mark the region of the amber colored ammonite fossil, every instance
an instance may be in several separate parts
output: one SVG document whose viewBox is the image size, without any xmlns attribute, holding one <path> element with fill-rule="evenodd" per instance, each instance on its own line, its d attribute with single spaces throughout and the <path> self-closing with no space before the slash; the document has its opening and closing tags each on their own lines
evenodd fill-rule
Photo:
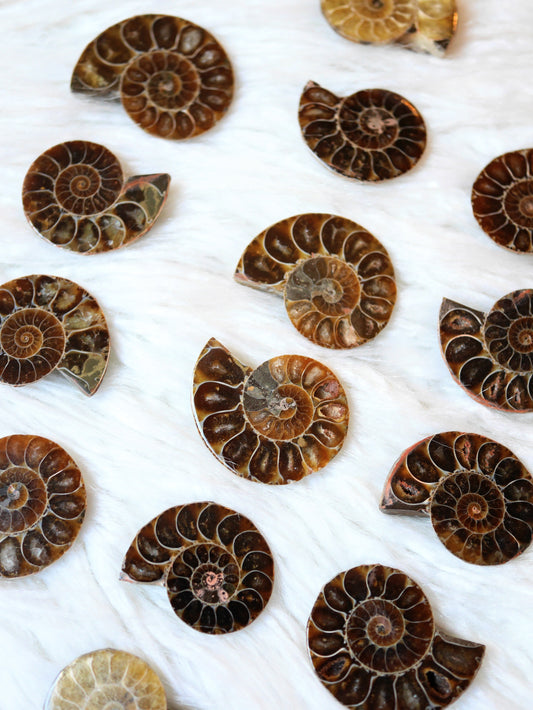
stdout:
<svg viewBox="0 0 533 710">
<path fill-rule="evenodd" d="M 223 634 L 240 630 L 255 620 L 267 604 L 272 591 L 274 576 L 274 563 L 268 544 L 252 522 L 241 514 L 212 502 L 198 502 L 170 508 L 153 519 L 138 532 L 127 552 L 123 563 L 121 579 L 125 581 L 165 585 L 172 608 L 177 616 L 194 629 L 209 634 Z"/>
<path fill-rule="evenodd" d="M 406 450 L 395 464 L 386 483 L 381 504 L 382 512 L 430 516 L 434 530 L 447 549 L 464 561 L 480 565 L 495 565 L 504 563 L 522 553 L 530 543 L 533 533 L 533 479 L 524 466 L 508 448 L 482 435 L 451 431 L 430 436 Z"/>
<path fill-rule="evenodd" d="M 262 232 L 248 245 L 240 260 L 234 276 L 239 283 L 284 296 L 286 310 L 292 323 L 300 333 L 316 344 L 326 347 L 339 349 L 356 347 L 375 337 L 389 321 L 396 299 L 396 287 L 393 267 L 386 249 L 370 232 L 348 219 L 334 215 L 309 213 L 295 216 L 278 222 Z"/>
<path fill-rule="evenodd" d="M 38 234 L 54 244 L 81 254 L 93 254 L 118 248 L 138 239 L 152 227 L 166 200 L 170 178 L 169 174 L 156 174 L 131 177 L 125 181 L 120 163 L 114 154 L 102 145 L 86 141 L 77 140 L 63 143 L 50 148 L 36 159 L 27 172 L 22 189 L 23 206 L 27 218 Z"/>
<path fill-rule="evenodd" d="M 62 670 L 51 688 L 43 710 L 167 710 L 167 704 L 163 687 L 159 678 L 152 668 L 142 659 L 124 651 L 112 649 L 103 649 L 82 655 Z"/>
<path fill-rule="evenodd" d="M 336 377 L 326 366 L 311 358 L 298 355 L 286 355 L 275 357 L 253 369 L 240 362 L 217 340 L 211 339 L 204 348 L 196 364 L 193 385 L 193 411 L 198 429 L 207 446 L 219 461 L 236 474 L 249 480 L 270 484 L 287 484 L 299 480 L 325 466 L 340 451 L 346 435 L 349 418 L 349 410 L 344 389 Z"/>
<path fill-rule="evenodd" d="M 108 28 L 92 41 L 83 52 L 73 72 L 71 84 L 72 91 L 97 96 L 120 99 L 126 111 L 133 121 L 151 134 L 168 139 L 186 139 L 200 134 L 214 126 L 227 110 L 232 100 L 234 83 L 232 66 L 224 49 L 208 31 L 186 20 L 171 16 L 150 14 L 132 17 Z"/>
<path fill-rule="evenodd" d="M 454 378 L 468 394 L 481 403 L 501 410 L 513 412 L 533 412 L 533 289 L 516 290 L 499 299 L 487 314 L 447 299 L 443 300 L 440 313 L 440 339 L 444 358 Z"/>
<path fill-rule="evenodd" d="M 299 108 L 299 122 L 303 137 L 312 152 L 330 169 L 348 178 L 364 182 L 378 182 L 396 177 L 409 171 L 420 160 L 426 145 L 426 128 L 422 116 L 412 104 L 400 95 L 386 89 L 369 89 L 361 90 L 347 97 L 339 97 L 311 80 L 306 86 L 301 96 Z"/>
<path fill-rule="evenodd" d="M 485 646 L 451 637 L 436 627 L 430 604 L 419 585 L 399 570 L 376 564 L 358 566 L 339 574 L 324 586 L 315 603 L 308 622 L 308 647 L 312 663 L 321 682 L 338 701 L 353 710 L 437 710 L 449 705 L 468 688 L 480 666 L 484 654 Z"/>
<path fill-rule="evenodd" d="M 77 284 L 64 278 L 45 275 L 32 275 L 13 280 L 0 286 L 0 381 L 12 385 L 24 385 L 40 379 L 55 369 L 78 386 L 87 395 L 93 395 L 99 387 L 105 373 L 109 356 L 109 333 L 103 312 L 94 298 Z"/>
<path fill-rule="evenodd" d="M 72 458 L 57 444 L 40 436 L 24 435 L 13 435 L 0 439 L 0 579 L 22 577 L 39 571 L 57 560 L 71 547 L 79 532 L 86 510 L 86 493 L 81 473 Z"/>
</svg>

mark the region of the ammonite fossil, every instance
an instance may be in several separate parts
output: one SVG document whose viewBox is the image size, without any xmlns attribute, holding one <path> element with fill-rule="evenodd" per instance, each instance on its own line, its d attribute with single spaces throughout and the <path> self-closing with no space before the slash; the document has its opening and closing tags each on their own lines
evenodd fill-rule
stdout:
<svg viewBox="0 0 533 710">
<path fill-rule="evenodd" d="M 198 135 L 211 128 L 227 111 L 233 96 L 233 70 L 225 51 L 215 38 L 204 29 L 186 20 L 171 16 L 150 14 L 132 17 L 108 28 L 92 41 L 83 52 L 74 70 L 71 83 L 72 91 L 103 97 L 120 99 L 128 115 L 145 130 L 151 134 L 170 139 L 185 139 Z"/>
<path fill-rule="evenodd" d="M 25 576 L 39 571 L 61 557 L 71 547 L 79 532 L 84 517 L 86 505 L 86 495 L 81 473 L 72 458 L 57 444 L 40 436 L 24 435 L 13 435 L 0 439 L 0 578 L 12 578 Z"/>
<path fill-rule="evenodd" d="M 308 647 L 312 663 L 320 680 L 339 702 L 354 710 L 435 710 L 447 706 L 463 693 L 470 684 L 479 668 L 485 649 L 483 645 L 454 638 L 436 628 L 430 604 L 419 585 L 399 570 L 377 564 L 358 566 L 339 574 L 324 586 L 315 603 L 308 622 Z"/>
<path fill-rule="evenodd" d="M 348 428 L 349 411 L 345 393 L 342 386 L 334 374 L 319 361 L 299 355 L 285 355 L 272 358 L 254 370 L 240 362 L 215 339 L 211 339 L 204 348 L 195 367 L 193 387 L 193 410 L 198 429 L 206 444 L 218 460 L 236 474 L 249 480 L 272 484 L 287 484 L 301 479 L 326 465 L 341 449 Z"/>
<path fill-rule="evenodd" d="M 299 215 L 280 221 L 259 234 L 246 248 L 236 269 L 235 278 L 239 283 L 284 296 L 286 309 L 291 321 L 298 331 L 314 343 L 331 348 L 353 348 L 375 337 L 389 321 L 396 299 L 396 288 L 393 268 L 387 251 L 373 235 L 361 226 L 345 218 L 328 214 L 311 214 Z"/>
<path fill-rule="evenodd" d="M 367 44 L 379 44 L 398 43 L 412 50 L 442 56 L 447 48 L 455 32 L 457 20 L 456 0 L 321 0 L 322 10 L 328 22 L 339 34 L 352 41 Z"/>
<path fill-rule="evenodd" d="M 273 560 L 268 544 L 251 521 L 239 513 L 212 502 L 199 502 L 170 508 L 153 519 L 139 531 L 127 552 L 123 565 L 121 579 L 133 582 L 160 584 L 166 587 L 171 606 L 178 617 L 196 630 L 211 634 L 222 634 L 242 629 L 256 619 L 268 602 L 272 591 L 274 572 Z"/>
<path fill-rule="evenodd" d="M 427 438 L 406 450 L 395 464 L 386 483 L 380 508 L 387 513 L 393 513 L 430 516 L 434 529 L 442 543 L 454 554 L 464 561 L 480 565 L 494 565 L 504 563 L 518 555 L 530 544 L 533 533 L 533 479 L 523 465 L 508 448 L 482 435 L 452 431 L 438 434 Z"/>
<path fill-rule="evenodd" d="M 54 244 L 82 254 L 93 254 L 118 248 L 138 239 L 150 229 L 159 215 L 167 196 L 170 177 L 167 173 L 132 177 L 125 181 L 119 160 L 104 146 L 90 142 L 77 140 L 54 146 L 38 157 L 28 170 L 23 184 L 22 195 L 25 214 L 31 224 L 40 235 Z"/>
<path fill-rule="evenodd" d="M 104 314 L 95 299 L 77 284 L 64 278 L 45 275 L 32 275 L 13 280 L 0 286 L 0 381 L 12 385 L 24 385 L 40 379 L 55 369 L 77 385 L 87 395 L 95 394 L 104 376 L 109 355 L 109 334 Z"/>
<path fill-rule="evenodd" d="M 123 651 L 111 649 L 101 649 L 81 656 L 61 671 L 50 691 L 43 710 L 167 710 L 167 704 L 163 687 L 159 678 L 152 668 L 141 658 Z"/>
<path fill-rule="evenodd" d="M 487 314 L 447 299 L 443 300 L 440 313 L 440 336 L 442 351 L 446 362 L 455 380 L 475 399 L 483 404 L 506 411 L 521 412 L 533 411 L 533 289 L 516 290 L 499 299 Z"/>
</svg>

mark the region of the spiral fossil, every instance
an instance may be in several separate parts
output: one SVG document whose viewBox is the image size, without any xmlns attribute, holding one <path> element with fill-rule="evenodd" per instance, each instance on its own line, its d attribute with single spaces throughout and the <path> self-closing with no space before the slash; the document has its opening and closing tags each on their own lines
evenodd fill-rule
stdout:
<svg viewBox="0 0 533 710">
<path fill-rule="evenodd" d="M 349 417 L 349 411 L 344 390 L 335 375 L 325 366 L 313 359 L 297 355 L 288 355 L 272 358 L 254 370 L 241 363 L 215 339 L 211 339 L 204 348 L 195 367 L 193 389 L 193 410 L 198 429 L 207 446 L 219 461 L 239 476 L 254 481 L 271 484 L 285 484 L 299 480 L 326 465 L 339 451 L 345 439 Z"/>
<path fill-rule="evenodd" d="M 87 395 L 95 394 L 104 376 L 109 355 L 109 334 L 104 315 L 97 302 L 90 294 L 75 283 L 64 278 L 44 275 L 33 275 L 12 280 L 0 286 L 0 381 L 12 385 L 24 385 L 40 379 L 55 369 L 77 385 Z"/>
<path fill-rule="evenodd" d="M 212 502 L 199 502 L 170 508 L 153 519 L 139 531 L 128 550 L 123 565 L 122 579 L 133 582 L 162 584 L 166 587 L 171 606 L 178 617 L 197 630 L 211 634 L 222 634 L 242 629 L 256 619 L 266 605 L 271 595 L 274 576 L 273 560 L 268 544 L 251 521 L 239 513 Z"/>
<path fill-rule="evenodd" d="M 170 176 L 166 174 L 136 176 L 124 181 L 122 169 L 116 157 L 104 146 L 90 142 L 77 140 L 54 146 L 39 156 L 30 167 L 23 183 L 22 196 L 26 217 L 37 232 L 52 243 L 78 253 L 92 254 L 119 248 L 141 237 L 152 227 L 162 208 L 167 196 Z"/>
<path fill-rule="evenodd" d="M 469 686 L 479 667 L 484 653 L 485 646 L 448 636 L 436 628 L 430 604 L 418 584 L 401 571 L 377 564 L 358 566 L 339 574 L 324 586 L 315 603 L 308 622 L 308 647 L 312 663 L 321 682 L 342 704 L 354 710 L 438 710 L 450 704 Z"/>
<path fill-rule="evenodd" d="M 222 47 L 210 33 L 189 21 L 171 16 L 150 14 L 132 17 L 108 28 L 90 43 L 83 52 L 74 70 L 71 83 L 71 90 L 97 96 L 120 98 L 127 113 L 138 125 L 151 134 L 170 139 L 184 139 L 198 135 L 214 126 L 227 110 L 233 97 L 233 73 L 230 61 Z"/>
</svg>

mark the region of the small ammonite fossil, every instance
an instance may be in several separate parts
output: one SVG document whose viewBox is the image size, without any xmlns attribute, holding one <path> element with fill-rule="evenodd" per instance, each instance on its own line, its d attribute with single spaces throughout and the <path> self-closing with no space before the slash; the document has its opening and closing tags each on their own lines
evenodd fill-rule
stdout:
<svg viewBox="0 0 533 710">
<path fill-rule="evenodd" d="M 169 174 L 157 174 L 132 177 L 125 181 L 119 160 L 104 146 L 86 141 L 77 140 L 63 143 L 50 148 L 37 158 L 27 171 L 22 190 L 23 206 L 27 219 L 40 235 L 54 244 L 81 254 L 93 254 L 118 248 L 138 239 L 152 227 L 166 200 L 170 178 Z"/>
<path fill-rule="evenodd" d="M 533 289 L 516 290 L 499 299 L 487 314 L 447 299 L 443 300 L 440 312 L 440 339 L 444 358 L 454 378 L 468 394 L 483 404 L 503 410 L 514 412 L 533 412 Z"/>
<path fill-rule="evenodd" d="M 107 648 L 82 655 L 62 670 L 50 690 L 43 710 L 167 710 L 167 704 L 164 689 L 159 678 L 152 668 L 142 659 L 128 652 Z"/>
<path fill-rule="evenodd" d="M 207 446 L 219 461 L 236 474 L 249 480 L 272 484 L 287 484 L 299 480 L 325 466 L 340 450 L 346 435 L 349 418 L 349 410 L 344 390 L 338 379 L 326 366 L 311 358 L 298 355 L 285 355 L 272 358 L 254 370 L 240 362 L 215 339 L 211 339 L 204 348 L 196 364 L 193 385 L 193 410 L 198 429 Z"/>
<path fill-rule="evenodd" d="M 13 280 L 0 286 L 0 381 L 12 385 L 24 385 L 40 379 L 55 369 L 78 386 L 88 396 L 96 392 L 104 376 L 109 356 L 109 333 L 103 312 L 94 298 L 77 284 L 64 278 L 45 275 L 32 275 Z"/>
<path fill-rule="evenodd" d="M 211 128 L 225 114 L 232 100 L 234 83 L 232 66 L 224 49 L 212 35 L 204 29 L 186 20 L 171 16 L 148 14 L 133 17 L 112 26 L 96 37 L 84 50 L 73 72 L 71 84 L 72 91 L 108 98 L 120 99 L 128 115 L 147 132 L 160 137 L 172 139 L 186 139 L 202 133 Z"/>
<path fill-rule="evenodd" d="M 17 578 L 37 572 L 58 559 L 71 547 L 79 532 L 86 510 L 86 493 L 81 473 L 72 458 L 57 444 L 40 436 L 24 435 L 13 435 L 0 439 L 0 579 Z"/>
<path fill-rule="evenodd" d="M 383 512 L 430 516 L 434 529 L 442 543 L 454 554 L 464 561 L 480 565 L 502 564 L 522 553 L 530 543 L 533 535 L 533 479 L 524 466 L 507 447 L 481 435 L 451 431 L 430 436 L 406 450 L 395 464 L 386 483 L 380 508 Z"/>
<path fill-rule="evenodd" d="M 299 108 L 299 122 L 304 140 L 312 151 L 328 168 L 349 178 L 365 182 L 376 182 L 394 178 L 408 171 L 418 162 L 426 146 L 426 129 L 424 121 L 417 109 L 403 97 L 391 91 L 383 89 L 364 89 L 342 99 L 312 81 L 306 85 L 301 97 Z"/>
<path fill-rule="evenodd" d="M 309 653 L 316 672 L 323 685 L 344 705 L 355 710 L 437 710 L 450 704 L 470 685 L 481 663 L 485 646 L 449 636 L 436 628 L 431 607 L 420 586 L 400 570 L 376 564 L 358 566 L 339 574 L 324 586 L 314 605 L 307 627 Z"/>
<path fill-rule="evenodd" d="M 300 333 L 316 344 L 331 348 L 354 348 L 375 337 L 389 321 L 396 299 L 396 287 L 393 267 L 386 249 L 373 235 L 361 226 L 346 218 L 328 214 L 309 213 L 295 216 L 278 222 L 262 232 L 247 246 L 236 269 L 235 278 L 239 283 L 284 296 L 286 310 L 292 323 Z"/>
<path fill-rule="evenodd" d="M 269 546 L 252 522 L 241 514 L 212 502 L 199 502 L 170 508 L 153 519 L 139 531 L 126 554 L 122 569 L 121 579 L 133 582 L 158 584 L 166 587 L 171 606 L 178 617 L 198 631 L 211 634 L 222 634 L 242 629 L 256 619 L 268 602 L 272 591 L 274 576 L 274 564 Z"/>
</svg>

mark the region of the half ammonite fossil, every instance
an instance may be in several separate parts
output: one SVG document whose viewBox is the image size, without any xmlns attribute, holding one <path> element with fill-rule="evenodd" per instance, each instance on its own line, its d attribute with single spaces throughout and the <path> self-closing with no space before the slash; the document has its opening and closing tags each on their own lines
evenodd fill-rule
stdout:
<svg viewBox="0 0 533 710">
<path fill-rule="evenodd" d="M 159 215 L 167 196 L 170 177 L 167 173 L 132 177 L 125 181 L 119 161 L 106 147 L 95 143 L 77 140 L 56 145 L 39 156 L 30 167 L 23 183 L 22 195 L 25 214 L 31 224 L 40 235 L 54 244 L 81 254 L 92 254 L 119 248 L 139 238 L 151 228 Z"/>
<path fill-rule="evenodd" d="M 485 649 L 483 645 L 451 637 L 436 628 L 431 607 L 420 586 L 400 570 L 375 564 L 358 566 L 339 574 L 324 586 L 314 605 L 307 626 L 308 644 L 311 661 L 321 682 L 337 700 L 352 710 L 436 710 L 448 706 L 468 688 L 480 666 Z"/>
<path fill-rule="evenodd" d="M 341 449 L 348 427 L 349 411 L 344 389 L 334 374 L 325 366 L 312 358 L 296 355 L 285 355 L 272 358 L 254 370 L 240 362 L 222 345 L 215 339 L 210 339 L 204 348 L 195 366 L 193 388 L 193 411 L 198 429 L 205 443 L 219 461 L 236 474 L 249 480 L 272 484 L 287 484 L 299 480 L 325 466 Z"/>
<path fill-rule="evenodd" d="M 160 137 L 179 140 L 199 135 L 214 126 L 227 110 L 232 100 L 234 83 L 232 66 L 224 49 L 208 31 L 186 20 L 171 16 L 149 14 L 132 17 L 112 26 L 96 37 L 84 50 L 73 72 L 71 84 L 72 91 L 108 98 L 120 99 L 128 115 L 147 132 Z"/>
<path fill-rule="evenodd" d="M 222 634 L 242 629 L 256 619 L 268 602 L 272 591 L 274 575 L 274 563 L 268 544 L 251 521 L 239 513 L 212 502 L 199 502 L 170 508 L 153 519 L 139 531 L 126 554 L 120 578 L 126 581 L 164 585 L 173 609 L 177 616 L 198 631 L 211 634 Z"/>
<path fill-rule="evenodd" d="M 24 385 L 40 379 L 55 369 L 77 385 L 88 396 L 96 392 L 104 376 L 109 356 L 109 333 L 103 312 L 94 298 L 77 284 L 64 278 L 45 275 L 32 275 L 10 281 L 0 286 L 0 381 L 12 385 Z"/>
<path fill-rule="evenodd" d="M 412 104 L 400 95 L 386 89 L 364 89 L 342 99 L 311 80 L 306 86 L 301 96 L 299 108 L 299 122 L 304 140 L 312 151 L 328 168 L 349 178 L 365 182 L 378 182 L 399 176 L 413 168 L 421 157 L 426 145 L 426 128 L 422 116 Z"/>
<path fill-rule="evenodd" d="M 386 249 L 370 232 L 346 218 L 328 214 L 309 213 L 295 216 L 278 222 L 262 232 L 245 249 L 235 272 L 235 278 L 239 283 L 284 296 L 286 309 L 291 321 L 300 333 L 316 344 L 331 348 L 350 348 L 358 346 L 375 337 L 389 321 L 396 299 L 396 287 L 393 267 Z"/>
<path fill-rule="evenodd" d="M 167 705 L 164 689 L 159 678 L 152 668 L 142 659 L 128 652 L 107 648 L 82 655 L 62 670 L 50 690 L 43 710 L 167 710 Z"/>
<path fill-rule="evenodd" d="M 418 515 L 429 515 L 436 533 L 447 549 L 464 561 L 480 565 L 502 564 L 522 553 L 530 543 L 533 535 L 533 479 L 524 466 L 508 448 L 484 436 L 453 431 L 437 434 L 427 438 L 406 450 L 395 464 L 386 483 L 381 504 L 382 512 Z"/>
<path fill-rule="evenodd" d="M 454 378 L 468 394 L 483 404 L 503 410 L 515 412 L 528 412 L 533 410 L 533 289 L 516 290 L 499 299 L 487 314 L 447 299 L 443 300 L 440 312 L 440 339 L 444 358 Z"/>
<path fill-rule="evenodd" d="M 12 435 L 0 439 L 0 578 L 12 578 L 25 576 L 39 571 L 58 559 L 71 547 L 79 532 L 85 514 L 86 504 L 86 494 L 82 476 L 77 466 L 67 452 L 54 442 L 39 436 L 25 435 Z"/>
</svg>

